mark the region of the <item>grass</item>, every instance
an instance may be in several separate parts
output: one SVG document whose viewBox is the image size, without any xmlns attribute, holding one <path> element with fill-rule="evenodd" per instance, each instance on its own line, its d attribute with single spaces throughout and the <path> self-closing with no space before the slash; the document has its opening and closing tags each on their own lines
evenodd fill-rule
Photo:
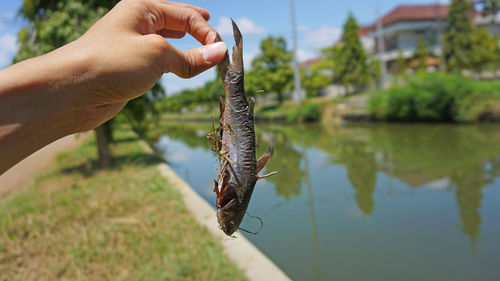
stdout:
<svg viewBox="0 0 500 281">
<path fill-rule="evenodd" d="M 218 242 L 194 220 L 183 204 L 179 193 L 162 178 L 154 165 L 159 159 L 144 152 L 130 131 L 122 130 L 117 133 L 117 143 L 112 146 L 115 165 L 112 169 L 104 171 L 96 169 L 92 161 L 96 152 L 94 140 L 89 140 L 73 152 L 59 155 L 56 168 L 38 177 L 34 185 L 27 191 L 0 203 L 0 280 L 244 280 L 243 274 L 227 258 Z"/>
<path fill-rule="evenodd" d="M 500 106 L 500 81 L 479 81 L 457 75 L 435 72 L 437 73 L 421 73 L 407 79 L 404 85 L 398 85 L 386 90 L 377 90 L 370 93 L 371 97 L 369 105 L 369 112 L 378 119 L 393 121 L 426 121 L 434 122 L 438 121 L 455 122 L 473 122 L 487 120 L 499 120 L 498 110 Z"/>
<path fill-rule="evenodd" d="M 293 101 L 289 100 L 280 105 L 274 102 L 262 104 L 255 104 L 255 119 L 261 121 L 286 121 L 291 123 L 309 121 L 316 121 L 320 119 L 320 114 L 318 106 L 321 103 L 309 98 L 300 105 L 296 105 Z M 217 122 L 220 114 L 219 108 L 214 107 L 209 111 L 178 113 L 164 113 L 162 116 L 163 119 L 168 120 L 203 121 L 212 121 Z M 324 97 L 321 102 L 325 101 Z"/>
<path fill-rule="evenodd" d="M 178 113 L 174 112 L 164 113 L 162 117 L 166 119 L 167 120 L 210 120 L 214 119 L 215 120 L 219 117 L 220 113 L 219 112 L 219 107 L 212 109 L 208 111 L 204 111 L 194 112 L 196 111 L 182 113 Z"/>
</svg>

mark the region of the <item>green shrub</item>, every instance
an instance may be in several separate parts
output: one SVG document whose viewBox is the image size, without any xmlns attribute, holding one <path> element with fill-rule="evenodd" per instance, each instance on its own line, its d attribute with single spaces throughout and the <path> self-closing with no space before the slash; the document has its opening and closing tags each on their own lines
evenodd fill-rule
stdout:
<svg viewBox="0 0 500 281">
<path fill-rule="evenodd" d="M 380 119 L 400 121 L 474 121 L 479 120 L 493 102 L 500 100 L 500 81 L 477 81 L 458 75 L 454 75 L 442 73 L 423 73 L 410 78 L 405 85 L 391 88 L 387 90 L 372 91 L 369 106 L 369 112 L 375 117 Z"/>
<path fill-rule="evenodd" d="M 316 121 L 320 119 L 319 105 L 315 103 L 308 103 L 300 106 L 291 110 L 288 114 L 287 117 L 287 121 L 292 122 L 299 122 Z"/>
</svg>

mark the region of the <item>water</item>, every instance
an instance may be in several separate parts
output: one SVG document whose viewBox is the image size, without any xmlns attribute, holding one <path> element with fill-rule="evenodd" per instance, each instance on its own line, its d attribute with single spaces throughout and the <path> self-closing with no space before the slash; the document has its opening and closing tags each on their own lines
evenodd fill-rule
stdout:
<svg viewBox="0 0 500 281">
<path fill-rule="evenodd" d="M 278 170 L 279 174 L 257 183 L 248 212 L 263 219 L 264 227 L 258 235 L 244 234 L 294 280 L 500 280 L 500 125 L 394 125 L 374 124 L 325 128 L 320 125 L 293 126 L 257 124 L 258 155 L 262 154 L 271 143 L 276 153 L 265 171 Z M 210 129 L 210 124 L 181 123 L 168 125 L 158 143 L 171 167 L 211 204 L 215 204 L 215 195 L 212 191 L 216 160 L 205 138 Z M 259 226 L 258 221 L 247 217 L 241 227 L 255 231 Z"/>
</svg>

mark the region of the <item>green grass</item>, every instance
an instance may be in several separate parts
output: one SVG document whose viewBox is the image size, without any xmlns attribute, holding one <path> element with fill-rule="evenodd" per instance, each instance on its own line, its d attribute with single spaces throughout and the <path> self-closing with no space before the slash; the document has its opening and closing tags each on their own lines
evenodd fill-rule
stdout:
<svg viewBox="0 0 500 281">
<path fill-rule="evenodd" d="M 386 90 L 376 90 L 369 93 L 371 97 L 369 105 L 369 111 L 375 118 L 392 121 L 437 121 L 470 122 L 499 118 L 497 109 L 500 105 L 500 81 L 479 81 L 457 75 L 435 72 L 437 73 L 428 73 L 418 74 L 410 78 L 401 86 L 395 86 Z"/>
<path fill-rule="evenodd" d="M 213 119 L 216 120 L 219 116 L 219 109 L 218 107 L 208 111 L 192 112 L 181 113 L 171 112 L 162 114 L 162 118 L 164 118 L 168 120 L 209 120 Z"/>
<path fill-rule="evenodd" d="M 308 99 L 298 106 L 292 101 L 285 101 L 281 106 L 276 103 L 258 104 L 255 105 L 255 117 L 257 120 L 276 121 L 286 121 L 292 123 L 310 121 L 318 121 L 320 118 L 320 106 L 319 106 L 324 99 L 320 102 L 318 102 L 313 99 Z M 178 113 L 166 113 L 162 115 L 162 118 L 166 120 L 206 121 L 212 121 L 217 122 L 220 114 L 218 108 L 215 108 L 209 111 Z"/>
<path fill-rule="evenodd" d="M 227 258 L 218 242 L 194 220 L 183 204 L 180 194 L 164 181 L 155 167 L 160 159 L 144 152 L 130 132 L 123 129 L 116 134 L 117 143 L 112 146 L 115 166 L 105 171 L 96 169 L 93 161 L 96 154 L 94 140 L 88 141 L 73 152 L 58 155 L 56 168 L 37 178 L 35 184 L 27 191 L 0 203 L 0 280 L 244 280 L 243 274 Z"/>
</svg>

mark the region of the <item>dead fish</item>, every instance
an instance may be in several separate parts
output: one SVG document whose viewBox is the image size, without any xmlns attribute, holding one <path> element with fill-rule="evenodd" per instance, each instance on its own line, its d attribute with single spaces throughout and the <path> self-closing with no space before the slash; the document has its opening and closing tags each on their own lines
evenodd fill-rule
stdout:
<svg viewBox="0 0 500 281">
<path fill-rule="evenodd" d="M 214 151 L 218 154 L 220 167 L 218 177 L 214 181 L 214 191 L 217 197 L 217 216 L 219 225 L 226 235 L 230 236 L 239 228 L 247 209 L 257 180 L 275 174 L 275 172 L 260 176 L 259 173 L 271 158 L 273 153 L 272 147 L 261 157 L 256 161 L 256 146 L 254 126 L 254 98 L 247 99 L 244 89 L 244 72 L 242 52 L 242 36 L 237 25 L 232 21 L 235 43 L 233 47 L 232 64 L 229 60 L 229 56 L 227 52 L 225 58 L 219 65 L 219 72 L 225 89 L 225 103 L 219 98 L 221 114 L 219 118 L 220 127 L 206 137 L 211 141 Z M 220 35 L 216 41 L 221 41 Z"/>
</svg>

